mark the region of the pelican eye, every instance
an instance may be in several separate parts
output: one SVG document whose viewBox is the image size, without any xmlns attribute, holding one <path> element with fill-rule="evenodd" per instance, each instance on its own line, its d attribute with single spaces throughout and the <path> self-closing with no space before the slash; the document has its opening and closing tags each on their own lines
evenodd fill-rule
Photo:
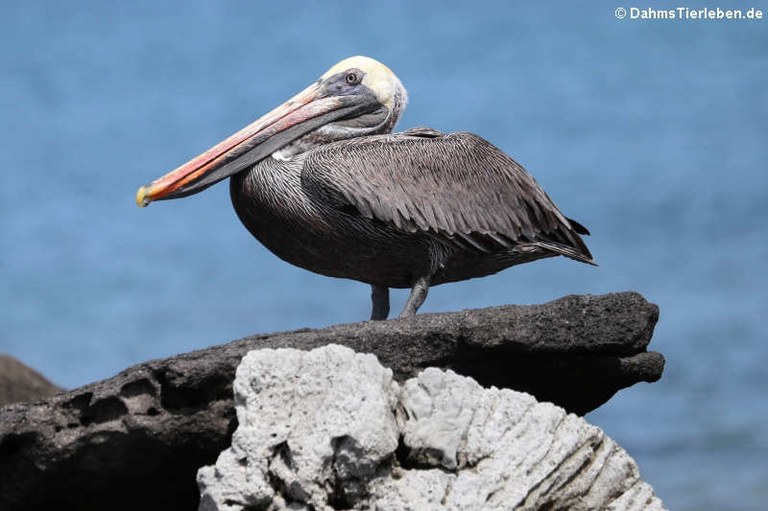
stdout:
<svg viewBox="0 0 768 511">
<path fill-rule="evenodd" d="M 356 72 L 355 71 L 351 71 L 346 74 L 345 79 L 346 83 L 349 85 L 356 85 L 360 83 L 361 79 L 360 75 Z"/>
</svg>

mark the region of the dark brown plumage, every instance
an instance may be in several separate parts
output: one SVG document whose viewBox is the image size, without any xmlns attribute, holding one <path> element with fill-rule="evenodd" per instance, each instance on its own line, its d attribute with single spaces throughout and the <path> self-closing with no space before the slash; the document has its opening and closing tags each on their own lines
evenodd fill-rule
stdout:
<svg viewBox="0 0 768 511">
<path fill-rule="evenodd" d="M 247 155 L 258 162 L 245 168 L 229 169 L 232 202 L 242 223 L 266 247 L 287 262 L 326 276 L 348 278 L 372 284 L 373 319 L 385 319 L 389 312 L 388 287 L 413 289 L 401 316 L 414 315 L 425 299 L 429 286 L 489 275 L 514 265 L 560 255 L 593 265 L 593 258 L 579 234 L 589 234 L 583 226 L 565 217 L 531 176 L 511 158 L 484 139 L 469 133 L 444 134 L 426 127 L 388 135 L 406 103 L 407 94 L 390 70 L 373 60 L 354 56 L 336 66 L 318 82 L 320 101 L 345 99 L 347 90 L 340 87 L 351 83 L 350 75 L 372 76 L 367 83 L 360 77 L 365 108 L 357 115 L 341 116 L 277 142 L 271 125 L 269 154 L 254 153 L 266 142 L 251 134 Z M 170 174 L 138 192 L 141 202 L 196 193 L 199 176 L 164 196 Z M 213 168 L 215 173 L 243 158 L 243 151 L 229 150 Z M 212 166 L 198 161 L 202 156 L 177 170 L 185 178 L 193 170 Z"/>
</svg>

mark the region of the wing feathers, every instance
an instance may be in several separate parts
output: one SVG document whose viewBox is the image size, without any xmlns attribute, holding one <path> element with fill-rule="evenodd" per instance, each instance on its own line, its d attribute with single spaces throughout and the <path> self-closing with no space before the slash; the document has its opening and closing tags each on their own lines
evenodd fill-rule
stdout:
<svg viewBox="0 0 768 511">
<path fill-rule="evenodd" d="M 520 243 L 529 243 L 588 263 L 593 259 L 578 234 L 587 232 L 583 226 L 566 218 L 531 176 L 515 161 L 485 140 L 469 133 L 441 134 L 427 127 L 400 134 L 363 137 L 325 145 L 304 154 L 302 184 L 308 193 L 332 205 L 352 204 L 363 216 L 392 224 L 397 228 L 410 232 L 420 231 L 429 232 L 462 246 L 470 246 L 484 252 L 511 248 Z"/>
</svg>

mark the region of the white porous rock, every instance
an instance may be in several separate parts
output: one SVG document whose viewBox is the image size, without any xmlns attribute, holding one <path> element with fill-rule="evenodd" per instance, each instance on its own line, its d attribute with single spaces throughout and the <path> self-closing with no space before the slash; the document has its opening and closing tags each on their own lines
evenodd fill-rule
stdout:
<svg viewBox="0 0 768 511">
<path fill-rule="evenodd" d="M 197 480 L 203 491 L 200 510 L 287 509 L 331 510 L 335 501 L 365 498 L 366 482 L 375 476 L 385 461 L 388 469 L 398 444 L 398 431 L 394 413 L 397 391 L 391 370 L 382 367 L 373 355 L 358 354 L 348 348 L 332 345 L 308 352 L 291 349 L 268 349 L 249 352 L 238 367 L 234 387 L 238 426 L 233 436 L 232 446 L 221 454 L 215 466 L 201 468 Z"/>
<path fill-rule="evenodd" d="M 568 509 L 663 510 L 662 502 L 654 496 L 652 488 L 640 480 L 636 463 L 599 428 L 549 403 L 539 403 L 530 395 L 506 389 L 484 389 L 473 380 L 448 371 L 428 368 L 402 386 L 399 410 L 399 425 L 408 454 L 402 462 L 406 467 L 441 467 L 441 471 L 409 469 L 403 471 L 402 477 L 385 480 L 373 493 L 381 509 L 396 510 L 416 509 L 429 510 L 505 510 Z"/>
<path fill-rule="evenodd" d="M 293 510 L 328 511 L 338 509 L 395 511 L 572 509 L 663 510 L 662 503 L 641 479 L 634 461 L 601 430 L 551 404 L 538 402 L 530 395 L 504 389 L 484 389 L 472 379 L 431 367 L 399 386 L 372 355 L 358 354 L 347 348 L 331 345 L 308 352 L 286 349 L 254 351 L 245 356 L 238 369 L 234 388 L 239 425 L 230 448 L 221 453 L 215 466 L 204 467 L 198 472 L 202 511 Z"/>
</svg>

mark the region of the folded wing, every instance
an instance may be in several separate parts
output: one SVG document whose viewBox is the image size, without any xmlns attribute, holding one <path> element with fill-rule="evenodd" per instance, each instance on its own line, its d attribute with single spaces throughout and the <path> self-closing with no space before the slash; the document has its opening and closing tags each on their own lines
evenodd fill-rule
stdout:
<svg viewBox="0 0 768 511">
<path fill-rule="evenodd" d="M 409 232 L 427 232 L 468 249 L 490 252 L 535 246 L 587 263 L 593 263 L 592 256 L 578 233 L 587 233 L 583 226 L 566 218 L 533 178 L 514 160 L 484 139 L 470 133 L 443 134 L 428 128 L 419 128 L 402 133 L 360 138 L 327 145 L 307 154 L 302 173 L 302 184 L 313 197 L 343 211 L 383 222 L 397 229 Z"/>
</svg>

